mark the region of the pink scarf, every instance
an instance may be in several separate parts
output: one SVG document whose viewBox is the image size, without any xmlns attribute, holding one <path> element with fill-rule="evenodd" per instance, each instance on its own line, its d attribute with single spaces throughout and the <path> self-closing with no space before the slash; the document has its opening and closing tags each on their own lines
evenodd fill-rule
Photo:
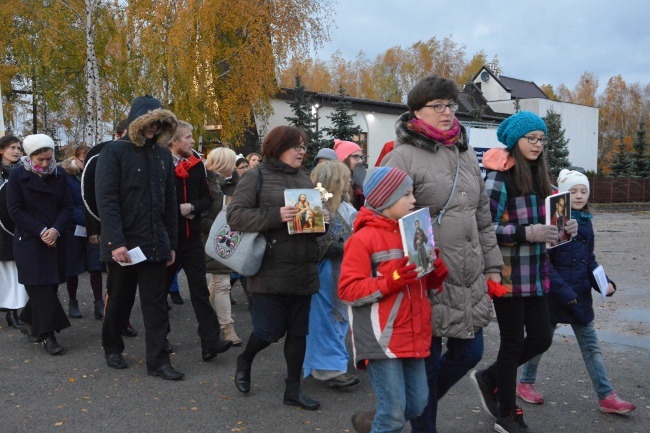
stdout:
<svg viewBox="0 0 650 433">
<path fill-rule="evenodd" d="M 456 118 L 454 118 L 452 126 L 448 131 L 442 131 L 417 118 L 413 118 L 406 123 L 407 128 L 412 131 L 421 134 L 438 142 L 446 146 L 452 146 L 461 138 L 461 131 L 460 124 Z"/>
</svg>

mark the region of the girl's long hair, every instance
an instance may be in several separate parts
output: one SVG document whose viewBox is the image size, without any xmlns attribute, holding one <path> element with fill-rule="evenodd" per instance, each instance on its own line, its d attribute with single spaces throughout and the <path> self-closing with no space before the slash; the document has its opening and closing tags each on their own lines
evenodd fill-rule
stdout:
<svg viewBox="0 0 650 433">
<path fill-rule="evenodd" d="M 333 194 L 333 197 L 328 200 L 327 206 L 332 214 L 337 211 L 342 201 L 349 201 L 349 197 L 348 193 L 351 174 L 350 170 L 344 163 L 337 161 L 327 161 L 316 165 L 312 171 L 310 177 L 313 184 L 321 183 L 322 187 L 326 189 L 328 192 Z"/>
<path fill-rule="evenodd" d="M 530 162 L 524 157 L 516 144 L 511 153 L 515 161 L 514 170 L 514 180 L 519 190 L 519 194 L 526 195 L 534 193 L 544 198 L 552 194 L 552 184 L 549 173 L 546 158 L 546 153 L 543 149 L 535 162 L 537 163 L 537 172 L 534 179 L 530 167 Z"/>
</svg>

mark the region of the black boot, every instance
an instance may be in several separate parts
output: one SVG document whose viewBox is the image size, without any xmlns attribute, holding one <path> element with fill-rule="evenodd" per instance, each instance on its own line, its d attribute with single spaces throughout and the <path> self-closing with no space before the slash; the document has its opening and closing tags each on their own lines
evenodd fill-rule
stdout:
<svg viewBox="0 0 650 433">
<path fill-rule="evenodd" d="M 283 403 L 289 405 L 298 406 L 306 410 L 315 410 L 320 407 L 320 403 L 306 396 L 301 392 L 300 387 L 300 382 L 290 382 L 285 379 L 286 386 L 284 396 Z"/>
<path fill-rule="evenodd" d="M 235 383 L 236 387 L 240 392 L 245 393 L 250 393 L 251 377 L 251 370 L 252 364 L 246 361 L 241 354 L 237 359 L 236 366 Z"/>
<path fill-rule="evenodd" d="M 75 299 L 70 299 L 69 302 L 69 314 L 70 318 L 78 319 L 83 317 L 78 307 L 78 301 Z"/>
<path fill-rule="evenodd" d="M 55 355 L 61 353 L 64 349 L 58 342 L 53 334 L 43 336 L 42 344 L 46 352 L 51 355 Z"/>
<path fill-rule="evenodd" d="M 6 315 L 6 319 L 8 324 L 8 326 L 12 326 L 16 329 L 21 329 L 22 325 L 22 321 L 18 318 L 17 310 L 8 310 Z"/>
<path fill-rule="evenodd" d="M 94 304 L 94 313 L 95 319 L 100 320 L 104 319 L 104 304 L 103 300 L 96 300 Z"/>
</svg>

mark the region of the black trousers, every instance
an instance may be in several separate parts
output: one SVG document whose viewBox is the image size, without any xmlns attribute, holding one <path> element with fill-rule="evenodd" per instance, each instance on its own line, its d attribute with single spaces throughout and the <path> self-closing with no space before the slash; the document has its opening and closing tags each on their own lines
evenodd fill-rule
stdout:
<svg viewBox="0 0 650 433">
<path fill-rule="evenodd" d="M 220 339 L 220 327 L 217 315 L 209 300 L 209 292 L 206 277 L 205 253 L 203 245 L 200 240 L 187 243 L 181 243 L 176 252 L 176 258 L 174 264 L 167 268 L 167 274 L 166 289 L 168 290 L 172 283 L 174 277 L 179 268 L 183 268 L 187 278 L 192 306 L 198 323 L 198 332 L 201 342 L 202 349 L 204 352 L 218 343 Z"/>
<path fill-rule="evenodd" d="M 24 322 L 31 324 L 31 328 L 32 336 L 39 338 L 55 332 L 59 332 L 63 329 L 70 327 L 70 323 L 58 297 L 58 285 L 34 286 L 26 285 L 25 289 L 29 297 L 29 300 L 21 312 L 20 319 Z"/>
<path fill-rule="evenodd" d="M 170 363 L 170 358 L 163 351 L 169 326 L 169 319 L 167 309 L 166 262 L 150 262 L 146 261 L 135 265 L 123 267 L 114 262 L 108 264 L 107 291 L 109 295 L 104 317 L 102 332 L 102 343 L 106 354 L 118 354 L 123 352 L 124 344 L 121 332 L 128 321 L 138 287 L 145 331 L 147 369 L 154 370 L 162 365 Z"/>
<path fill-rule="evenodd" d="M 487 369 L 485 378 L 490 385 L 495 384 L 498 388 L 498 397 L 499 405 L 502 410 L 513 410 L 516 406 L 516 393 L 517 371 L 518 367 L 539 354 L 543 353 L 551 346 L 554 328 L 551 324 L 547 296 L 541 297 L 530 297 L 494 298 L 494 305 L 500 332 L 500 345 L 496 362 Z"/>
</svg>

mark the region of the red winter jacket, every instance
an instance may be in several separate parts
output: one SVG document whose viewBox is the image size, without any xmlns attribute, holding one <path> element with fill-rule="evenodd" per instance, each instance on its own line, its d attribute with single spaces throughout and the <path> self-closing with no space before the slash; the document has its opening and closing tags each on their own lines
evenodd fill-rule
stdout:
<svg viewBox="0 0 650 433">
<path fill-rule="evenodd" d="M 395 262 L 404 256 L 398 222 L 362 207 L 354 223 L 354 233 L 345 245 L 343 260 L 341 267 L 338 292 L 341 300 L 348 304 L 354 361 L 357 368 L 365 368 L 365 360 L 377 360 L 395 358 L 424 358 L 429 355 L 432 335 L 431 315 L 432 309 L 427 295 L 426 278 L 420 279 L 418 284 L 408 286 L 400 291 L 389 293 L 385 273 L 389 275 L 395 267 Z"/>
</svg>

